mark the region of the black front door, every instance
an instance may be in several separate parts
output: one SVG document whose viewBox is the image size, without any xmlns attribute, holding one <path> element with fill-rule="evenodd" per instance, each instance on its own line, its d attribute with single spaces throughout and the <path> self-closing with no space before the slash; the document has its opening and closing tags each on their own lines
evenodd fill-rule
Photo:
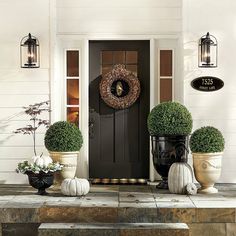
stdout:
<svg viewBox="0 0 236 236">
<path fill-rule="evenodd" d="M 90 178 L 148 178 L 149 174 L 149 136 L 147 128 L 147 117 L 149 112 L 150 88 L 150 45 L 148 40 L 139 40 L 137 41 L 90 41 L 89 46 L 89 134 L 90 138 L 89 147 L 89 172 Z M 135 103 L 127 109 L 117 110 L 110 107 L 102 100 L 99 91 L 99 84 L 103 75 L 109 72 L 117 64 L 125 65 L 126 69 L 136 74 L 140 82 L 141 88 L 141 92 L 139 97 Z"/>
</svg>

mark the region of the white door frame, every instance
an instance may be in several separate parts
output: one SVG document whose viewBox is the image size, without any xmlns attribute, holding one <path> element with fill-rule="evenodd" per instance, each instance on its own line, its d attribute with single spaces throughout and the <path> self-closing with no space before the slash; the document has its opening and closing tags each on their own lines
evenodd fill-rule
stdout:
<svg viewBox="0 0 236 236">
<path fill-rule="evenodd" d="M 175 81 L 178 81 L 178 84 L 183 84 L 182 77 L 183 79 L 182 70 L 177 68 L 183 68 L 181 59 L 182 51 L 182 37 L 179 35 L 117 35 L 115 36 L 111 35 L 107 36 L 101 35 L 102 36 L 92 35 L 93 36 L 85 35 L 71 35 L 61 34 L 57 36 L 54 49 L 50 49 L 54 56 L 55 57 L 51 57 L 53 68 L 51 74 L 50 90 L 52 107 L 52 113 L 51 118 L 52 122 L 63 119 L 63 99 L 61 95 L 62 93 L 64 94 L 62 82 L 64 64 L 63 66 L 64 50 L 67 48 L 76 48 L 80 50 L 81 54 L 81 62 L 80 69 L 81 67 L 80 92 L 81 90 L 80 99 L 80 114 L 81 130 L 83 135 L 84 141 L 83 147 L 81 149 L 78 161 L 77 176 L 87 178 L 89 177 L 89 129 L 88 125 L 89 117 L 89 40 L 150 40 L 150 110 L 157 104 L 159 99 L 158 88 L 158 75 L 157 71 L 158 65 L 158 52 L 157 47 L 159 47 L 158 42 L 161 41 L 160 47 L 173 48 L 173 45 L 165 45 L 164 41 L 176 41 L 175 45 L 176 49 L 175 58 L 175 67 Z M 153 167 L 151 152 L 151 147 L 150 150 L 150 172 L 149 177 L 152 182 L 156 177 L 155 171 Z M 174 91 L 175 96 L 174 100 L 183 101 L 183 95 L 179 85 L 177 87 L 181 91 Z"/>
</svg>

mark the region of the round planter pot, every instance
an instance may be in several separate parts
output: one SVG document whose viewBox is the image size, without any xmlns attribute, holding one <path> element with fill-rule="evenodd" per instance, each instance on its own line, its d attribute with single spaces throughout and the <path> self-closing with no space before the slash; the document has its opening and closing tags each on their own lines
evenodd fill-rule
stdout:
<svg viewBox="0 0 236 236">
<path fill-rule="evenodd" d="M 215 182 L 220 178 L 221 172 L 222 160 L 222 156 L 223 152 L 218 152 L 216 153 L 192 153 L 193 159 L 193 163 L 194 173 L 197 181 L 201 184 L 201 188 L 197 191 L 200 193 L 217 193 L 218 191 L 214 186 Z"/>
<path fill-rule="evenodd" d="M 63 167 L 61 171 L 55 174 L 55 178 L 54 183 L 55 185 L 59 185 L 62 183 L 63 179 L 70 178 L 74 178 L 76 173 L 77 165 L 78 152 L 53 152 L 49 151 L 49 154 L 51 158 L 52 158 L 54 162 L 59 162 Z"/>
<path fill-rule="evenodd" d="M 188 158 L 188 136 L 182 135 L 175 135 L 171 136 L 151 136 L 152 146 L 153 163 L 155 168 L 157 172 L 161 177 L 162 178 L 161 182 L 157 185 L 157 188 L 164 189 L 168 189 L 168 173 L 171 165 L 176 162 L 187 162 Z"/>
<path fill-rule="evenodd" d="M 26 173 L 28 176 L 29 183 L 33 188 L 38 189 L 37 195 L 44 195 L 48 194 L 45 190 L 45 189 L 50 187 L 53 183 L 54 177 L 54 173 L 52 172 L 47 173 L 41 172 L 37 174 L 32 172 L 26 172 Z"/>
</svg>

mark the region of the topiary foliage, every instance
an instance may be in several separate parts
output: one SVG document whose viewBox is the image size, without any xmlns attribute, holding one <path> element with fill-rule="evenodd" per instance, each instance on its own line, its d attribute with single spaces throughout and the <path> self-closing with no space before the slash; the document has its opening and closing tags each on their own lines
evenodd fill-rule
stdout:
<svg viewBox="0 0 236 236">
<path fill-rule="evenodd" d="M 191 133 L 192 127 L 192 117 L 190 113 L 185 106 L 177 102 L 164 102 L 160 104 L 153 108 L 148 117 L 148 128 L 150 135 L 188 135 Z"/>
<path fill-rule="evenodd" d="M 80 129 L 75 125 L 65 121 L 59 121 L 50 126 L 45 135 L 45 139 L 44 140 L 46 148 L 50 151 L 63 152 L 79 151 L 81 149 L 83 142 L 83 138 Z"/>
<path fill-rule="evenodd" d="M 203 127 L 194 131 L 195 132 L 191 135 L 190 142 L 190 148 L 192 152 L 208 153 L 221 152 L 225 149 L 224 148 L 225 143 L 224 138 L 221 132 L 217 129 L 213 127 L 209 126 L 205 127 Z"/>
</svg>

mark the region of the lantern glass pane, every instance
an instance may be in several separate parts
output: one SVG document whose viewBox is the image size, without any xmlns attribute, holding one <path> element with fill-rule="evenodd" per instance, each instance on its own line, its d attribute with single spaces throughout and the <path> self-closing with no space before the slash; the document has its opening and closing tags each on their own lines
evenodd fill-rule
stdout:
<svg viewBox="0 0 236 236">
<path fill-rule="evenodd" d="M 24 68 L 38 68 L 39 66 L 39 46 L 35 45 L 22 45 L 21 48 L 21 67 Z"/>
</svg>

